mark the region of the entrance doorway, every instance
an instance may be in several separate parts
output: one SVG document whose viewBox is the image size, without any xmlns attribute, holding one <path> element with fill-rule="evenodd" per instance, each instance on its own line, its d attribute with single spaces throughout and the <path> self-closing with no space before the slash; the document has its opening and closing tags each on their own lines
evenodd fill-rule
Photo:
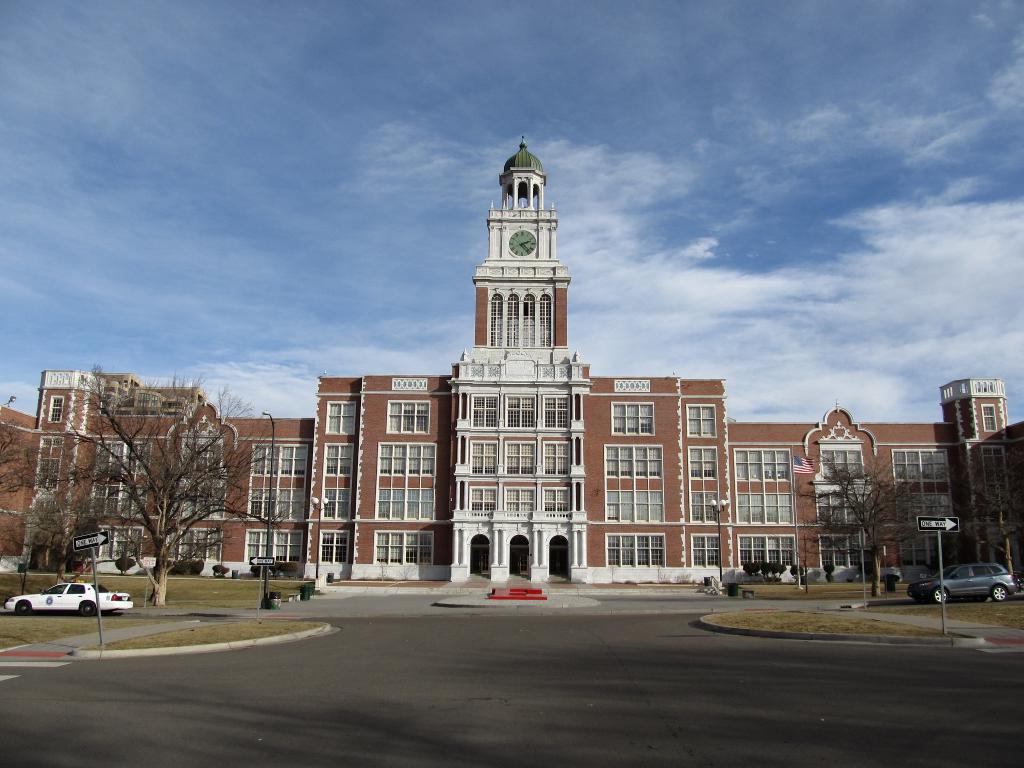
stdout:
<svg viewBox="0 0 1024 768">
<path fill-rule="evenodd" d="M 525 536 L 517 535 L 510 540 L 510 548 L 509 574 L 526 578 L 529 578 L 529 543 Z"/>
<path fill-rule="evenodd" d="M 490 577 L 490 550 L 488 538 L 482 534 L 477 534 L 472 539 L 470 543 L 470 573 Z"/>
<path fill-rule="evenodd" d="M 564 536 L 559 535 L 552 537 L 549 546 L 549 575 L 570 579 L 569 554 L 569 548 L 567 539 Z"/>
</svg>

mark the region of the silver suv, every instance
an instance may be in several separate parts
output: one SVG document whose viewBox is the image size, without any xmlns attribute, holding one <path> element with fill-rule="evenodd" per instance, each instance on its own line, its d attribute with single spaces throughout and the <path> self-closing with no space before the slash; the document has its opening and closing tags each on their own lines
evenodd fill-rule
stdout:
<svg viewBox="0 0 1024 768">
<path fill-rule="evenodd" d="M 945 595 L 941 592 L 938 576 L 909 584 L 907 594 L 917 602 L 942 602 L 943 598 L 963 598 L 983 601 L 990 597 L 994 601 L 999 602 L 1020 591 L 1021 586 L 1014 576 L 1003 566 L 995 563 L 971 563 L 945 567 L 942 575 Z"/>
</svg>

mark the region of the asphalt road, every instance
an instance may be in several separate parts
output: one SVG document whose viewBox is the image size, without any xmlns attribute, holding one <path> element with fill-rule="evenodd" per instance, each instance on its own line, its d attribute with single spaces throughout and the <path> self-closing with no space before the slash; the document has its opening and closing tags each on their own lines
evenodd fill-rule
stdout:
<svg viewBox="0 0 1024 768">
<path fill-rule="evenodd" d="M 605 766 L 827 766 L 1005 766 L 1019 763 L 1024 654 L 995 654 L 966 649 L 817 643 L 712 635 L 690 626 L 696 615 L 466 615 L 452 614 L 406 618 L 388 616 L 332 618 L 340 633 L 299 643 L 204 655 L 75 662 L 62 667 L 17 669 L 18 677 L 0 682 L 0 763 L 6 768 L 218 766 Z"/>
</svg>

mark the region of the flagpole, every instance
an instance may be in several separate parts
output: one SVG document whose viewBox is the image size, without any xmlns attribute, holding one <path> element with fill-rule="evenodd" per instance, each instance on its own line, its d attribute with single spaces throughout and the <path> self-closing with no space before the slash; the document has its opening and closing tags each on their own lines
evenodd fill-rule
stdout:
<svg viewBox="0 0 1024 768">
<path fill-rule="evenodd" d="M 794 521 L 795 540 L 794 553 L 796 561 L 796 581 L 798 589 L 803 585 L 806 591 L 807 587 L 806 578 L 802 578 L 801 571 L 799 536 L 799 514 L 796 489 L 796 474 L 814 474 L 814 460 L 806 457 L 792 456 L 791 469 L 793 477 L 794 499 L 793 498 Z"/>
</svg>

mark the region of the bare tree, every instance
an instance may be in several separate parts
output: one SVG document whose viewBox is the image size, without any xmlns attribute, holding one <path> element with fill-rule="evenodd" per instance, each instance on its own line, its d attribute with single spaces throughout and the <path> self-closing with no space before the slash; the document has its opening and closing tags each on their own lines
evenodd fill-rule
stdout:
<svg viewBox="0 0 1024 768">
<path fill-rule="evenodd" d="M 0 422 L 0 556 L 21 555 L 25 542 L 25 517 L 30 495 L 33 474 L 31 458 L 30 431 L 11 423 Z"/>
<path fill-rule="evenodd" d="M 207 401 L 199 383 L 175 380 L 160 386 L 142 386 L 135 382 L 121 382 L 96 369 L 89 394 L 90 424 L 75 435 L 91 454 L 91 480 L 94 496 L 108 499 L 107 516 L 126 526 L 141 526 L 148 540 L 146 547 L 155 559 L 155 567 L 146 571 L 152 582 L 154 605 L 165 605 L 168 574 L 176 561 L 193 556 L 218 537 L 222 519 L 246 515 L 246 486 L 250 470 L 251 454 L 247 445 L 241 442 L 230 420 L 246 415 L 248 408 L 239 400 L 222 391 L 215 405 Z"/>
<path fill-rule="evenodd" d="M 0 431 L 0 458 L 3 468 L 0 472 L 0 489 L 6 496 L 4 506 L 8 508 L 3 521 L 3 544 L 5 551 L 20 552 L 27 546 L 30 559 L 35 557 L 41 567 L 55 569 L 58 579 L 63 578 L 74 557 L 72 543 L 73 537 L 95 527 L 97 518 L 88 494 L 88 482 L 82 482 L 82 474 L 75 461 L 75 438 L 61 433 L 44 434 L 35 440 L 30 430 L 7 424 Z"/>
<path fill-rule="evenodd" d="M 7 502 L 10 496 L 18 494 L 31 484 L 30 477 L 32 452 L 29 440 L 30 432 L 13 424 L 0 422 L 0 499 Z"/>
<path fill-rule="evenodd" d="M 816 488 L 814 493 L 820 529 L 831 535 L 842 535 L 850 538 L 863 536 L 864 550 L 872 559 L 871 577 L 872 581 L 871 594 L 876 597 L 879 592 L 879 580 L 883 547 L 897 542 L 912 530 L 912 523 L 910 519 L 911 495 L 908 485 L 896 481 L 891 463 L 875 458 L 864 464 L 839 464 L 829 459 L 822 460 L 825 484 Z"/>
<path fill-rule="evenodd" d="M 73 487 L 66 491 L 55 493 L 45 490 L 38 494 L 25 517 L 29 546 L 41 560 L 40 565 L 55 569 L 57 581 L 62 581 L 68 569 L 76 561 L 72 542 L 75 536 L 94 531 L 99 524 L 99 517 L 90 499 L 79 489 Z"/>
<path fill-rule="evenodd" d="M 973 497 L 967 511 L 970 519 L 970 526 L 979 548 L 982 541 L 994 533 L 998 541 L 996 549 L 1001 550 L 1008 570 L 1014 571 L 1013 543 L 1024 535 L 1024 457 L 1017 453 L 1007 457 L 1001 451 L 989 457 L 982 457 L 981 465 L 976 473 Z"/>
</svg>

